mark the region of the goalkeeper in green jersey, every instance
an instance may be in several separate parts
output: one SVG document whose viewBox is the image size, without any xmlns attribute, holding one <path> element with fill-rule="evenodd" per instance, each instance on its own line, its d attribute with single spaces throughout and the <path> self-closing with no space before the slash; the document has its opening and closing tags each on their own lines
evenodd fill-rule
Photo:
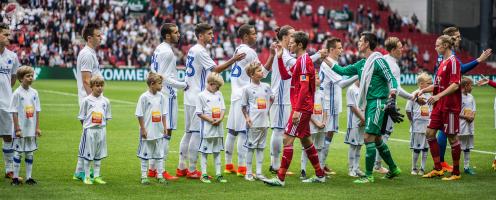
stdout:
<svg viewBox="0 0 496 200">
<path fill-rule="evenodd" d="M 332 70 L 341 75 L 345 75 L 349 76 L 358 75 L 360 80 L 359 108 L 364 111 L 366 120 L 365 123 L 365 132 L 364 139 L 366 146 L 366 175 L 353 182 L 358 183 L 370 183 L 375 181 L 372 175 L 376 154 L 376 149 L 389 167 L 389 171 L 384 178 L 393 178 L 399 175 L 401 171 L 396 165 L 393 160 L 388 146 L 382 140 L 382 136 L 385 132 L 385 127 L 388 115 L 396 123 L 403 121 L 403 116 L 399 113 L 395 102 L 397 83 L 386 61 L 383 57 L 381 53 L 373 51 L 377 45 L 377 39 L 375 35 L 371 33 L 366 32 L 362 33 L 358 45 L 358 50 L 365 58 L 354 64 L 344 67 L 337 65 L 332 65 Z"/>
</svg>

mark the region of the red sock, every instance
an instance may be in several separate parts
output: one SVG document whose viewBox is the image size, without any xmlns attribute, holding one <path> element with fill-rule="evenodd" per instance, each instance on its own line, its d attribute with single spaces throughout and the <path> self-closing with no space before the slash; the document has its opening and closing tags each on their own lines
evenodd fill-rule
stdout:
<svg viewBox="0 0 496 200">
<path fill-rule="evenodd" d="M 452 174 L 455 175 L 460 175 L 459 164 L 460 160 L 461 148 L 459 141 L 458 140 L 453 144 L 451 144 L 451 150 L 453 162 L 453 169 Z"/>
<path fill-rule="evenodd" d="M 436 138 L 431 138 L 433 139 L 428 139 L 428 141 L 430 149 L 431 154 L 433 158 L 434 164 L 434 169 L 438 170 L 442 170 L 442 168 L 440 160 L 440 148 Z"/>
<path fill-rule="evenodd" d="M 318 157 L 318 153 L 313 144 L 311 146 L 305 149 L 304 150 L 307 155 L 307 156 L 315 170 L 316 174 L 316 176 L 321 177 L 325 176 L 324 175 L 324 172 L 320 166 L 319 158 Z"/>
<path fill-rule="evenodd" d="M 285 180 L 285 176 L 288 169 L 292 160 L 293 152 L 293 146 L 292 144 L 290 145 L 284 146 L 282 158 L 280 167 L 277 175 L 280 180 L 283 181 Z"/>
</svg>

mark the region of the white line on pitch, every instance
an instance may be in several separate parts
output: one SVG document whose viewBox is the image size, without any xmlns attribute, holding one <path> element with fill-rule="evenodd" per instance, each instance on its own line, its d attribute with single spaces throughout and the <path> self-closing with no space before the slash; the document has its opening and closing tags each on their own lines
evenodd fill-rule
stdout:
<svg viewBox="0 0 496 200">
<path fill-rule="evenodd" d="M 495 152 L 491 152 L 487 151 L 479 150 L 472 149 L 471 151 L 483 154 L 496 155 L 496 153 Z M 410 141 L 408 140 L 393 138 L 389 138 L 389 140 L 394 141 L 405 143 L 410 143 Z M 338 133 L 345 134 L 345 132 L 339 131 L 338 132 Z M 450 148 L 448 145 L 447 148 Z"/>
</svg>

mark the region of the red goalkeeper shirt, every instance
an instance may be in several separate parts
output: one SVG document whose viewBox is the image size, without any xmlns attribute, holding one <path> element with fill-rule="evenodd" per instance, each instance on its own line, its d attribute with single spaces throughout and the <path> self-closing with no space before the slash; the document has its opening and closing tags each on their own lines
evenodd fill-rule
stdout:
<svg viewBox="0 0 496 200">
<path fill-rule="evenodd" d="M 281 73 L 281 77 L 284 81 L 291 78 L 290 99 L 293 112 L 294 111 L 311 114 L 313 113 L 314 102 L 315 86 L 315 69 L 312 61 L 309 55 L 305 53 L 296 60 L 296 64 L 290 68 L 290 75 L 286 70 L 283 63 L 282 58 L 278 58 L 278 66 Z"/>
</svg>

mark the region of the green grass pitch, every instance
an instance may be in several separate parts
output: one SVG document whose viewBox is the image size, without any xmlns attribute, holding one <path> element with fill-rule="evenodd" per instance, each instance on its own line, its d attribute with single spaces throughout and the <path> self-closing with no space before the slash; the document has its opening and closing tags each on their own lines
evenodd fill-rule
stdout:
<svg viewBox="0 0 496 200">
<path fill-rule="evenodd" d="M 108 185 L 85 185 L 81 182 L 72 180 L 81 132 L 81 126 L 76 118 L 78 110 L 76 91 L 76 82 L 72 80 L 39 80 L 32 86 L 39 91 L 42 105 L 41 120 L 42 137 L 38 139 L 39 149 L 35 152 L 33 177 L 39 182 L 36 186 L 23 185 L 19 187 L 12 187 L 9 180 L 5 179 L 0 183 L 0 199 L 142 199 L 155 198 L 178 199 L 326 199 L 334 198 L 343 199 L 422 199 L 433 198 L 458 199 L 466 198 L 481 199 L 488 199 L 495 196 L 496 173 L 491 169 L 496 143 L 493 103 L 496 90 L 488 87 L 474 87 L 473 94 L 477 103 L 475 149 L 484 153 L 472 152 L 471 165 L 476 167 L 477 176 L 462 175 L 462 181 L 444 182 L 439 179 L 425 179 L 410 175 L 411 152 L 409 146 L 408 122 L 398 123 L 392 136 L 395 140 L 388 142 L 394 159 L 403 171 L 401 176 L 393 180 L 382 180 L 376 173 L 376 184 L 358 185 L 351 183 L 354 179 L 347 176 L 347 156 L 348 146 L 343 143 L 344 134 L 337 134 L 334 138 L 327 163 L 338 173 L 323 184 L 302 184 L 297 175 L 288 177 L 284 188 L 271 188 L 260 182 L 248 182 L 234 175 L 226 175 L 227 184 L 214 183 L 205 185 L 198 180 L 181 179 L 166 186 L 160 185 L 154 180 L 150 186 L 141 186 L 140 181 L 140 165 L 136 153 L 138 142 L 138 123 L 134 115 L 135 105 L 139 96 L 147 88 L 145 82 L 106 82 L 104 95 L 111 100 L 113 117 L 107 128 L 107 137 L 109 157 L 103 160 L 101 172 Z M 178 160 L 178 149 L 184 126 L 183 119 L 184 115 L 180 114 L 178 129 L 173 134 L 166 169 L 174 174 Z M 300 166 L 301 149 L 298 142 L 295 147 L 295 155 L 289 170 L 298 174 Z M 266 176 L 273 176 L 267 171 L 270 161 L 268 147 L 265 152 L 264 172 Z M 340 116 L 340 131 L 345 131 L 346 123 L 346 109 Z M 230 84 L 221 87 L 227 104 L 229 104 Z M 209 173 L 213 175 L 212 157 L 209 157 Z M 364 169 L 364 148 L 362 148 L 361 168 Z M 403 99 L 398 100 L 403 113 L 405 103 Z M 430 154 L 427 161 L 429 170 L 432 166 L 432 160 Z M 182 112 L 182 91 L 179 97 L 180 113 Z M 451 163 L 451 156 L 448 148 L 446 159 Z M 406 90 L 413 91 L 414 86 L 405 86 Z M 21 169 L 21 177 L 25 174 L 24 165 Z M 306 171 L 314 173 L 309 164 Z M 0 170 L 4 171 L 2 162 Z"/>
</svg>

